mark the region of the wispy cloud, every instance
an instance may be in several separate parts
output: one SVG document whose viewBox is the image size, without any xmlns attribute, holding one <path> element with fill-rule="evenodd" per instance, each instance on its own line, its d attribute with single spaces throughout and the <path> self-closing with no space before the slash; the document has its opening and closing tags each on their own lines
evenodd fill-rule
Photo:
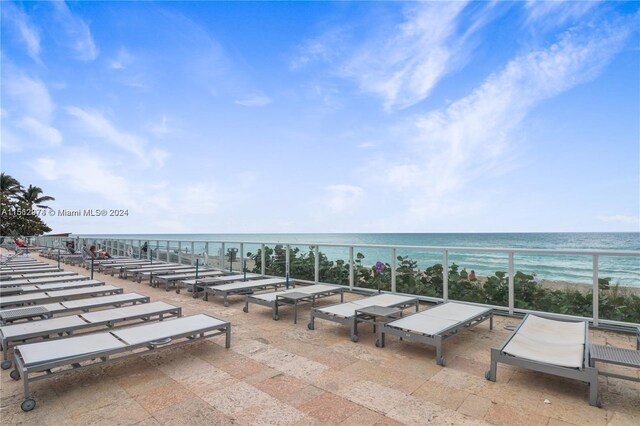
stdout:
<svg viewBox="0 0 640 426">
<path fill-rule="evenodd" d="M 84 61 L 92 61 L 96 59 L 98 55 L 98 49 L 95 43 L 88 24 L 80 17 L 72 13 L 67 4 L 63 1 L 56 1 L 52 3 L 55 11 L 56 20 L 60 23 L 62 29 L 68 38 L 68 43 L 78 59 Z"/>
<path fill-rule="evenodd" d="M 134 155 L 147 166 L 153 163 L 157 165 L 162 166 L 168 155 L 165 151 L 157 148 L 147 151 L 148 140 L 127 132 L 122 131 L 118 129 L 105 117 L 101 113 L 94 111 L 89 111 L 73 106 L 64 108 L 68 114 L 76 118 L 82 129 L 88 133 L 88 135 L 107 142 L 114 146 L 119 148 Z"/>
<path fill-rule="evenodd" d="M 426 98 L 442 77 L 448 73 L 454 57 L 460 50 L 459 39 L 455 37 L 458 26 L 458 17 L 466 6 L 466 2 L 427 2 L 414 4 L 406 10 L 406 21 L 398 26 L 396 33 L 380 45 L 380 40 L 376 40 L 362 48 L 357 55 L 343 67 L 343 72 L 358 81 L 362 90 L 381 96 L 387 109 L 404 108 L 415 104 Z"/>
<path fill-rule="evenodd" d="M 234 103 L 240 105 L 248 107 L 262 107 L 268 105 L 273 101 L 269 97 L 257 95 L 253 95 L 246 98 L 239 100 L 234 101 Z"/>
<path fill-rule="evenodd" d="M 330 213 L 336 214 L 351 211 L 359 204 L 365 191 L 360 187 L 352 185 L 340 184 L 338 185 L 331 185 L 324 188 L 326 193 L 324 203 L 328 208 Z"/>
<path fill-rule="evenodd" d="M 133 62 L 134 58 L 128 51 L 128 50 L 124 48 L 120 48 L 117 53 L 114 59 L 109 61 L 109 68 L 116 70 L 122 70 L 126 68 Z"/>
<path fill-rule="evenodd" d="M 169 125 L 167 116 L 163 115 L 160 123 L 152 125 L 149 129 L 155 136 L 160 137 L 164 137 L 169 134 L 175 130 Z"/>
<path fill-rule="evenodd" d="M 2 10 L 3 22 L 8 23 L 13 26 L 18 33 L 27 50 L 28 55 L 37 62 L 40 62 L 40 54 L 41 50 L 40 41 L 40 36 L 38 28 L 33 25 L 29 17 L 25 14 L 24 10 L 9 2 L 3 2 Z"/>
<path fill-rule="evenodd" d="M 55 105 L 47 87 L 43 81 L 38 79 L 29 77 L 11 65 L 4 65 L 8 68 L 3 75 L 3 92 L 11 102 L 5 103 L 7 109 L 4 114 L 12 116 L 12 120 L 3 120 L 3 127 L 12 130 L 5 135 L 9 136 L 13 134 L 14 146 L 29 145 L 25 142 L 17 143 L 21 140 L 32 140 L 55 146 L 59 145 L 63 139 L 62 134 L 53 124 Z"/>
<path fill-rule="evenodd" d="M 411 202 L 411 210 L 416 217 L 422 217 L 438 208 L 437 204 L 446 202 L 447 198 L 475 179 L 500 172 L 512 152 L 512 141 L 518 139 L 517 129 L 528 113 L 541 102 L 597 76 L 621 48 L 630 31 L 629 23 L 603 23 L 599 29 L 590 28 L 586 31 L 570 30 L 563 34 L 557 42 L 545 49 L 532 52 L 513 59 L 500 71 L 487 78 L 484 83 L 469 95 L 453 103 L 445 109 L 432 112 L 414 121 L 417 131 L 406 160 L 387 168 L 387 176 L 393 187 L 416 192 Z"/>
<path fill-rule="evenodd" d="M 526 4 L 527 16 L 527 24 L 535 24 L 538 29 L 541 25 L 546 28 L 553 27 L 564 24 L 568 21 L 577 19 L 583 16 L 600 3 L 596 1 L 543 1 L 527 0 Z"/>
<path fill-rule="evenodd" d="M 596 218 L 600 221 L 608 223 L 624 224 L 635 225 L 640 229 L 640 216 L 629 215 L 617 214 L 618 215 L 603 216 L 599 216 Z"/>
</svg>

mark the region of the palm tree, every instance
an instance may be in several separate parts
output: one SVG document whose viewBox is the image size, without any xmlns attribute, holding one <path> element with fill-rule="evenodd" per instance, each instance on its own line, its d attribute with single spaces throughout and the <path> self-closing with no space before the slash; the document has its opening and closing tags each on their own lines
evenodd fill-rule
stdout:
<svg viewBox="0 0 640 426">
<path fill-rule="evenodd" d="M 2 172 L 0 175 L 0 194 L 7 197 L 15 196 L 19 194 L 23 191 L 22 185 L 14 178 L 11 176 Z"/>
<path fill-rule="evenodd" d="M 31 209 L 35 203 L 36 207 L 48 209 L 49 207 L 41 203 L 48 201 L 54 201 L 56 198 L 49 196 L 41 196 L 43 190 L 36 186 L 31 185 L 25 190 L 23 190 L 22 194 L 18 196 L 19 199 L 29 205 Z"/>
</svg>

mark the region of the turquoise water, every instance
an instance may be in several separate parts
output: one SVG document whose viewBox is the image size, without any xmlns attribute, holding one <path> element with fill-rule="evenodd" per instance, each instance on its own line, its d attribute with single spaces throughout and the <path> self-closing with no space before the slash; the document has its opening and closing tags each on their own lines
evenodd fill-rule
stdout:
<svg viewBox="0 0 640 426">
<path fill-rule="evenodd" d="M 340 259 L 348 260 L 348 248 L 323 247 L 322 244 L 356 244 L 356 251 L 366 255 L 363 264 L 372 265 L 378 260 L 390 263 L 392 252 L 388 249 L 357 248 L 358 245 L 401 245 L 450 247 L 449 261 L 475 271 L 480 276 L 508 270 L 508 259 L 506 254 L 455 251 L 455 247 L 586 250 L 623 250 L 640 251 L 640 233 L 487 233 L 473 234 L 467 233 L 407 234 L 366 234 L 171 234 L 109 235 L 115 238 L 150 240 L 150 248 L 155 247 L 155 240 L 184 240 L 251 241 L 271 243 L 319 243 L 321 251 L 333 260 Z M 584 283 L 592 283 L 592 257 L 567 255 L 516 255 L 514 256 L 515 270 L 527 273 L 536 272 L 540 278 L 548 280 Z M 612 278 L 611 283 L 626 286 L 640 287 L 640 257 L 601 256 L 599 262 L 599 276 Z M 406 256 L 418 262 L 418 267 L 422 269 L 442 261 L 442 252 L 414 250 L 398 250 L 397 256 Z M 245 245 L 245 252 L 257 252 L 258 245 Z M 218 254 L 218 248 L 210 244 L 209 255 Z M 202 253 L 205 245 L 196 245 L 195 253 Z M 82 235 L 89 238 L 104 238 L 108 235 Z M 309 246 L 300 245 L 300 251 L 309 251 Z M 226 248 L 239 246 L 236 244 L 227 244 Z"/>
</svg>

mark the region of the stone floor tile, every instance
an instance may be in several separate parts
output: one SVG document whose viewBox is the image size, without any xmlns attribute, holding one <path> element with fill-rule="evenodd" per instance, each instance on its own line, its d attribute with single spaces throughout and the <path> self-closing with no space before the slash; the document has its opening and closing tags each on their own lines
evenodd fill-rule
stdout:
<svg viewBox="0 0 640 426">
<path fill-rule="evenodd" d="M 530 425 L 545 425 L 549 422 L 549 417 L 528 410 L 523 408 L 518 408 L 503 404 L 492 404 L 484 420 L 497 426 Z"/>
<path fill-rule="evenodd" d="M 307 385 L 307 386 L 289 395 L 282 400 L 293 407 L 297 407 L 307 402 L 324 394 L 325 392 L 324 390 L 312 385 Z"/>
<path fill-rule="evenodd" d="M 177 425 L 205 426 L 212 425 L 221 426 L 233 424 L 233 420 L 220 412 L 199 398 L 192 398 L 164 409 L 153 414 L 153 416 L 160 424 L 172 426 Z"/>
<path fill-rule="evenodd" d="M 449 414 L 449 410 L 435 404 L 413 397 L 407 397 L 397 403 L 394 408 L 389 411 L 386 415 L 404 424 L 411 425 L 421 425 L 430 422 L 435 418 Z"/>
<path fill-rule="evenodd" d="M 290 425 L 295 424 L 303 420 L 306 416 L 301 411 L 282 402 L 272 399 L 272 400 L 250 407 L 240 412 L 236 413 L 235 419 L 238 424 L 247 425 Z"/>
<path fill-rule="evenodd" d="M 203 400 L 224 414 L 232 417 L 236 414 L 246 409 L 274 401 L 275 399 L 264 392 L 244 382 L 239 382 L 223 389 L 221 389 L 217 392 L 203 396 Z"/>
<path fill-rule="evenodd" d="M 479 420 L 483 419 L 486 415 L 492 404 L 491 400 L 483 397 L 472 394 L 469 394 L 463 402 L 458 408 L 457 411 L 463 414 Z"/>
<path fill-rule="evenodd" d="M 401 425 L 402 423 L 366 408 L 361 408 L 360 410 L 340 423 L 340 425 L 347 426 L 360 426 L 364 425 L 381 426 L 394 426 Z"/>
<path fill-rule="evenodd" d="M 158 386 L 144 392 L 138 394 L 134 397 L 135 401 L 143 407 L 147 412 L 152 413 L 159 411 L 167 407 L 196 396 L 188 390 L 174 382 L 175 383 Z"/>
<path fill-rule="evenodd" d="M 428 381 L 412 393 L 412 396 L 441 406 L 453 410 L 457 410 L 463 402 L 470 394 L 464 390 L 449 387 L 449 386 Z"/>
<path fill-rule="evenodd" d="M 396 390 L 368 381 L 360 381 L 339 393 L 345 398 L 355 403 L 382 414 L 386 414 L 409 397 L 404 394 Z"/>
<path fill-rule="evenodd" d="M 292 394 L 297 393 L 308 386 L 306 383 L 296 378 L 282 374 L 269 378 L 253 385 L 258 389 L 280 400 L 286 400 L 286 398 Z"/>
<path fill-rule="evenodd" d="M 338 424 L 353 415 L 361 409 L 361 406 L 346 400 L 332 393 L 326 393 L 301 405 L 297 408 L 309 416 L 319 420 L 324 424 Z"/>
<path fill-rule="evenodd" d="M 89 411 L 85 411 L 75 415 L 71 416 L 73 424 L 78 425 L 132 425 L 140 422 L 150 417 L 150 414 L 141 406 L 136 402 L 132 400 L 123 400 Z"/>
</svg>

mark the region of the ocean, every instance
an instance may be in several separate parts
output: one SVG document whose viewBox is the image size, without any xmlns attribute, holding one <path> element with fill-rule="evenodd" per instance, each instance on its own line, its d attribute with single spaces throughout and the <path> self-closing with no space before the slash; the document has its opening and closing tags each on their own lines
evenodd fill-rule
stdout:
<svg viewBox="0 0 640 426">
<path fill-rule="evenodd" d="M 640 251 L 640 232 L 628 233 L 378 233 L 356 234 L 138 234 L 116 235 L 82 234 L 87 238 L 121 238 L 150 241 L 149 246 L 154 249 L 156 240 L 183 240 L 243 241 L 298 244 L 301 251 L 305 252 L 309 250 L 308 244 L 317 243 L 330 260 L 348 260 L 348 248 L 325 247 L 321 244 L 351 244 L 356 246 L 355 252 L 364 254 L 363 264 L 372 266 L 376 261 L 391 262 L 391 253 L 390 249 L 357 247 L 359 245 L 397 245 L 450 247 L 449 260 L 479 275 L 490 275 L 498 271 L 508 271 L 508 259 L 506 254 L 456 251 L 454 247 L 467 247 L 568 250 L 611 250 Z M 514 258 L 515 270 L 527 273 L 536 272 L 541 279 L 574 283 L 592 283 L 592 256 L 515 254 Z M 640 257 L 601 256 L 599 260 L 599 277 L 610 277 L 612 285 L 640 287 Z M 442 261 L 442 253 L 435 251 L 409 250 L 398 250 L 397 256 L 406 256 L 418 262 L 418 267 L 422 269 Z M 245 244 L 245 252 L 257 252 L 258 245 Z M 209 245 L 209 255 L 219 254 L 219 246 Z M 195 252 L 200 254 L 204 249 L 204 245 L 196 245 Z M 238 247 L 238 244 L 227 244 L 225 248 Z M 171 248 L 177 248 L 177 244 L 172 244 Z M 165 242 L 161 247 L 167 247 Z"/>
</svg>

